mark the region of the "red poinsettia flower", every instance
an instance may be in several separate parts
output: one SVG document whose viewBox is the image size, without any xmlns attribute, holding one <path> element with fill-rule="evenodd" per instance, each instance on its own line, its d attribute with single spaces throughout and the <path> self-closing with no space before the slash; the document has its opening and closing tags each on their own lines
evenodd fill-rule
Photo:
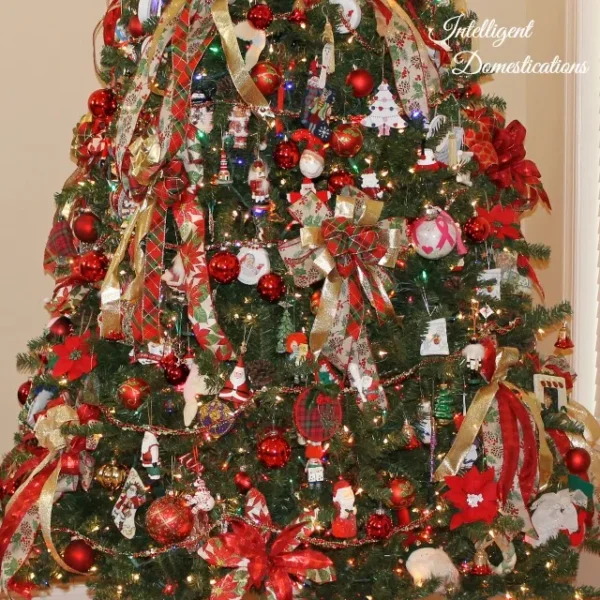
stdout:
<svg viewBox="0 0 600 600">
<path fill-rule="evenodd" d="M 478 468 L 474 467 L 462 476 L 449 476 L 445 478 L 446 484 L 450 489 L 443 496 L 459 511 L 451 518 L 450 529 L 454 529 L 463 524 L 483 521 L 490 524 L 498 514 L 497 484 L 494 479 L 495 473 L 494 469 L 490 468 L 480 473 Z"/>
<path fill-rule="evenodd" d="M 519 227 L 518 214 L 512 207 L 495 204 L 490 211 L 480 207 L 477 208 L 477 215 L 487 220 L 491 226 L 491 234 L 500 239 L 518 239 L 522 237 Z"/>
<path fill-rule="evenodd" d="M 81 336 L 70 336 L 65 339 L 64 343 L 56 345 L 51 349 L 58 358 L 52 369 L 52 376 L 57 377 L 66 376 L 71 382 L 90 372 L 97 366 L 97 356 L 91 352 L 89 345 L 90 331 Z"/>
</svg>

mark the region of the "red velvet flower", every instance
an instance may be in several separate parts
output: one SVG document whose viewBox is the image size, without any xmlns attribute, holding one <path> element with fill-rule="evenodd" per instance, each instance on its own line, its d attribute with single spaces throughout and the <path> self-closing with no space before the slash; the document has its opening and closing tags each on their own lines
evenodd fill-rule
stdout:
<svg viewBox="0 0 600 600">
<path fill-rule="evenodd" d="M 489 468 L 481 473 L 474 467 L 462 476 L 449 476 L 444 479 L 449 489 L 443 496 L 459 511 L 451 518 L 450 529 L 454 529 L 463 524 L 483 521 L 490 524 L 498 513 L 497 490 L 497 484 L 494 479 L 495 473 L 494 468 Z"/>
<path fill-rule="evenodd" d="M 56 377 L 66 376 L 71 382 L 90 372 L 97 366 L 97 356 L 91 352 L 88 341 L 90 336 L 90 331 L 81 336 L 71 336 L 67 337 L 63 344 L 59 344 L 53 347 L 52 351 L 58 358 L 52 369 L 52 375 Z"/>
<path fill-rule="evenodd" d="M 476 208 L 479 216 L 487 220 L 491 226 L 491 233 L 497 238 L 502 240 L 506 238 L 513 239 L 518 239 L 522 237 L 519 227 L 518 218 L 518 214 L 511 206 L 504 206 L 497 204 L 489 211 L 481 207 Z"/>
</svg>

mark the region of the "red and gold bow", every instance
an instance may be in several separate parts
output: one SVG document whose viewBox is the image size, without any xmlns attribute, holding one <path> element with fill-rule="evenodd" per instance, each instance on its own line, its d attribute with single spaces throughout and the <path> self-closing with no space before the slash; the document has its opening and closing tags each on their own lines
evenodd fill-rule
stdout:
<svg viewBox="0 0 600 600">
<path fill-rule="evenodd" d="M 304 514 L 282 530 L 270 544 L 272 524 L 264 496 L 253 488 L 247 495 L 246 514 L 247 520 L 231 519 L 231 532 L 209 539 L 199 552 L 200 556 L 211 565 L 236 569 L 216 583 L 212 589 L 210 600 L 241 600 L 250 589 L 260 590 L 264 588 L 271 597 L 277 600 L 293 600 L 294 579 L 307 579 L 319 584 L 335 581 L 333 562 L 323 553 L 309 548 L 298 550 L 303 541 L 314 532 L 316 517 L 314 512 Z"/>
</svg>

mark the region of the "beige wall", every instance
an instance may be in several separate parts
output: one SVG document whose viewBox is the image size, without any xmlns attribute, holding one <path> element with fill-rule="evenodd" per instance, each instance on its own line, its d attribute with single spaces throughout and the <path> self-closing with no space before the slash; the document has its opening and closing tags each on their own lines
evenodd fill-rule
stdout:
<svg viewBox="0 0 600 600">
<path fill-rule="evenodd" d="M 41 273 L 43 252 L 53 212 L 53 194 L 58 191 L 73 168 L 69 155 L 72 129 L 85 110 L 88 96 L 97 87 L 92 62 L 92 32 L 104 9 L 104 0 L 60 0 L 60 2 L 0 2 L 0 22 L 6 24 L 0 40 L 0 59 L 3 90 L 0 100 L 0 130 L 3 136 L 0 151 L 0 173 L 2 204 L 2 220 L 0 224 L 0 255 L 3 261 L 0 301 L 0 362 L 3 376 L 0 380 L 2 404 L 0 424 L 0 454 L 11 448 L 18 409 L 15 391 L 24 378 L 15 371 L 15 353 L 24 349 L 28 340 L 40 334 L 47 320 L 42 300 L 50 294 L 52 280 Z"/>
</svg>

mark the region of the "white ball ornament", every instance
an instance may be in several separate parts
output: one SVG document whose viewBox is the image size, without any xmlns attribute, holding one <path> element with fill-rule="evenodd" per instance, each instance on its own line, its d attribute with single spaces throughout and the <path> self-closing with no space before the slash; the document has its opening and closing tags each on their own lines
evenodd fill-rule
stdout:
<svg viewBox="0 0 600 600">
<path fill-rule="evenodd" d="M 445 257 L 459 244 L 459 254 L 464 254 L 463 250 L 464 248 L 460 235 L 460 230 L 448 213 L 437 207 L 429 207 L 425 209 L 425 214 L 416 220 L 412 226 L 412 240 L 417 253 L 421 256 L 428 259 L 435 260 Z"/>
<path fill-rule="evenodd" d="M 420 586 L 430 579 L 440 579 L 440 584 L 436 591 L 442 593 L 449 588 L 456 587 L 459 583 L 459 573 L 446 552 L 440 548 L 421 548 L 411 553 L 406 562 L 406 568 L 414 580 L 415 585 Z"/>
</svg>

